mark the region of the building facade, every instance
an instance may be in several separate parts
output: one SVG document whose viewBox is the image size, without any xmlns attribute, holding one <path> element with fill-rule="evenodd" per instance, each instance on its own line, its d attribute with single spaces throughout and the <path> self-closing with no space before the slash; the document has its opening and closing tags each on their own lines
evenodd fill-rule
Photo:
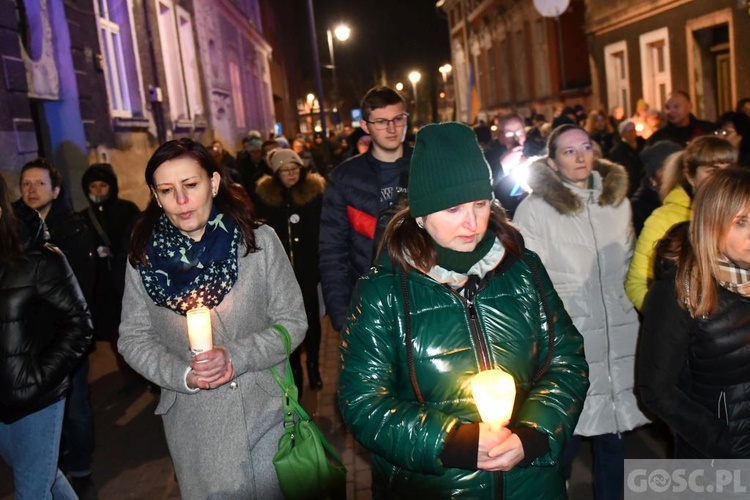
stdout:
<svg viewBox="0 0 750 500">
<path fill-rule="evenodd" d="M 623 106 L 627 114 L 633 114 L 637 100 L 642 99 L 653 109 L 662 109 L 668 93 L 681 89 L 691 96 L 694 114 L 703 119 L 716 120 L 722 113 L 733 109 L 738 99 L 750 96 L 750 67 L 746 60 L 750 43 L 750 4 L 745 0 L 587 0 L 586 31 L 590 39 L 594 100 L 608 107 Z"/>
<path fill-rule="evenodd" d="M 589 105 L 591 88 L 590 67 L 588 59 L 588 46 L 583 28 L 586 10 L 583 0 L 572 0 L 566 10 L 555 18 L 542 17 L 531 1 L 503 0 L 441 0 L 437 5 L 448 17 L 452 64 L 451 77 L 454 85 L 457 120 L 471 123 L 481 120 L 488 121 L 495 115 L 513 111 L 527 116 L 533 112 L 545 114 L 550 119 L 556 106 L 578 104 Z"/>
<path fill-rule="evenodd" d="M 120 179 L 120 194 L 144 207 L 149 195 L 142 176 L 148 159 L 159 144 L 172 138 L 191 137 L 205 144 L 221 139 L 227 150 L 234 152 L 249 130 L 258 130 L 265 136 L 275 131 L 278 110 L 295 102 L 296 96 L 289 96 L 285 82 L 289 77 L 281 53 L 273 64 L 273 48 L 263 34 L 264 26 L 274 26 L 275 19 L 262 20 L 261 11 L 271 16 L 276 8 L 288 5 L 291 1 L 251 0 L 0 0 L 0 69 L 3 79 L 0 88 L 0 147 L 4 160 L 1 168 L 15 188 L 22 164 L 37 156 L 45 156 L 60 166 L 76 209 L 87 205 L 79 181 L 88 164 L 101 161 L 112 163 Z"/>
</svg>

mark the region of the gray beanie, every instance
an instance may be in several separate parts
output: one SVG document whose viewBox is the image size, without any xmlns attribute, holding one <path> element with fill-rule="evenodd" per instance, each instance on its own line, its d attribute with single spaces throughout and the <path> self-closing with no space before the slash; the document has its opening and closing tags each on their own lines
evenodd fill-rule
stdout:
<svg viewBox="0 0 750 500">
<path fill-rule="evenodd" d="M 408 191 L 410 212 L 413 217 L 420 217 L 468 202 L 493 198 L 492 179 L 491 171 L 482 151 L 479 146 L 476 135 L 472 129 L 463 124 L 454 122 L 427 125 L 418 131 L 410 166 Z"/>
</svg>

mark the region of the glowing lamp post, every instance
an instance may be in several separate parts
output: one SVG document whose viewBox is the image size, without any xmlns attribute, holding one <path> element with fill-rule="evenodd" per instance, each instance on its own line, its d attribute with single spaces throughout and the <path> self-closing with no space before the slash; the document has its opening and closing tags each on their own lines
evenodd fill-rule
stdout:
<svg viewBox="0 0 750 500">
<path fill-rule="evenodd" d="M 333 40 L 334 36 L 339 41 L 345 41 L 349 39 L 352 30 L 347 26 L 342 24 L 333 29 L 333 33 L 330 29 L 326 30 L 332 74 L 333 84 L 333 102 L 332 111 L 338 116 L 338 103 L 339 97 L 338 84 L 336 74 L 336 66 L 334 54 L 334 45 Z"/>
<path fill-rule="evenodd" d="M 452 69 L 452 68 L 451 64 L 447 63 L 438 68 L 438 70 L 441 74 L 443 80 L 444 86 L 447 82 L 447 78 L 450 73 L 451 73 Z"/>
<path fill-rule="evenodd" d="M 570 0 L 533 0 L 534 7 L 543 17 L 556 18 L 558 37 L 558 46 L 560 62 L 561 82 L 560 88 L 564 90 L 566 83 L 566 79 L 562 30 L 560 17 L 568 8 Z"/>
<path fill-rule="evenodd" d="M 472 377 L 471 384 L 473 394 L 477 408 L 483 421 L 489 424 L 492 430 L 498 430 L 509 422 L 513 411 L 516 390 L 513 376 L 502 370 L 485 370 Z"/>
<path fill-rule="evenodd" d="M 421 73 L 415 70 L 408 73 L 408 78 L 412 85 L 413 94 L 414 98 L 414 107 L 415 123 L 418 119 L 418 113 L 419 105 L 418 107 L 417 84 L 421 78 Z"/>
<path fill-rule="evenodd" d="M 397 82 L 395 86 L 396 88 L 399 92 L 403 91 L 404 86 L 402 82 Z"/>
<path fill-rule="evenodd" d="M 205 307 L 198 307 L 187 312 L 186 316 L 187 321 L 190 350 L 193 356 L 213 349 L 212 332 L 210 313 L 209 309 Z"/>
</svg>

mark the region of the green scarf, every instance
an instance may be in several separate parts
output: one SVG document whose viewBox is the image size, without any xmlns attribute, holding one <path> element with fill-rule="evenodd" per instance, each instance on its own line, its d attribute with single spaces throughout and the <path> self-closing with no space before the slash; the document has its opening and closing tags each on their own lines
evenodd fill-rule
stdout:
<svg viewBox="0 0 750 500">
<path fill-rule="evenodd" d="M 484 257 L 489 252 L 493 245 L 496 237 L 494 232 L 488 230 L 485 234 L 484 238 L 479 242 L 473 251 L 467 252 L 461 252 L 446 248 L 439 245 L 432 240 L 438 256 L 438 265 L 442 268 L 462 274 L 466 274 L 472 266 Z"/>
</svg>

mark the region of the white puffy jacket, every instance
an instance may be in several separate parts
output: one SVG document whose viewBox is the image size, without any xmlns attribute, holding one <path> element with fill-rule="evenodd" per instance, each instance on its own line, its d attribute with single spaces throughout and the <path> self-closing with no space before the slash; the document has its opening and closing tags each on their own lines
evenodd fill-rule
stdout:
<svg viewBox="0 0 750 500">
<path fill-rule="evenodd" d="M 639 408 L 633 391 L 635 354 L 639 324 L 636 312 L 625 294 L 624 283 L 633 250 L 634 236 L 631 221 L 631 208 L 627 199 L 628 175 L 623 167 L 604 160 L 597 160 L 587 190 L 563 181 L 542 159 L 530 167 L 529 184 L 533 191 L 517 208 L 514 219 L 524 237 L 526 246 L 540 256 L 567 311 L 584 338 L 586 358 L 590 368 L 590 386 L 575 434 L 589 436 L 627 431 L 650 422 Z"/>
</svg>

